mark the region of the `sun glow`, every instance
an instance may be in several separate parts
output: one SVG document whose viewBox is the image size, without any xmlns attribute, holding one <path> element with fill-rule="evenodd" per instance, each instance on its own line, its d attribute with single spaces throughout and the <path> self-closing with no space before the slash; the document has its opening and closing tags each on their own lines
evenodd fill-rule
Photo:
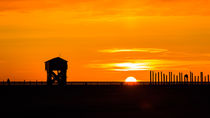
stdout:
<svg viewBox="0 0 210 118">
<path fill-rule="evenodd" d="M 125 60 L 124 62 L 114 63 L 97 64 L 90 64 L 89 67 L 94 68 L 103 68 L 107 70 L 116 71 L 134 71 L 149 70 L 155 70 L 155 67 L 158 63 L 159 65 L 159 60 Z"/>
</svg>

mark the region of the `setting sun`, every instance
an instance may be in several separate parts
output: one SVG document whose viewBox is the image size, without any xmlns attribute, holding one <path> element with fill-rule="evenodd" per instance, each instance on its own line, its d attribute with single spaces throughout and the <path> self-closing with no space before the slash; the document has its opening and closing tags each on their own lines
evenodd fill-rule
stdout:
<svg viewBox="0 0 210 118">
<path fill-rule="evenodd" d="M 134 77 L 127 77 L 125 81 L 126 82 L 137 82 L 136 78 Z"/>
</svg>

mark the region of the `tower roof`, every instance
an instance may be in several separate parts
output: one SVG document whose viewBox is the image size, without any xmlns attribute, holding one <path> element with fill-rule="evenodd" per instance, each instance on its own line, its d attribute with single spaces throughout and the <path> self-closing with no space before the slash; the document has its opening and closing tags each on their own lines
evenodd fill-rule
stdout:
<svg viewBox="0 0 210 118">
<path fill-rule="evenodd" d="M 69 62 L 59 57 L 55 57 L 57 58 L 54 58 L 45 62 L 45 63 L 54 62 Z"/>
</svg>

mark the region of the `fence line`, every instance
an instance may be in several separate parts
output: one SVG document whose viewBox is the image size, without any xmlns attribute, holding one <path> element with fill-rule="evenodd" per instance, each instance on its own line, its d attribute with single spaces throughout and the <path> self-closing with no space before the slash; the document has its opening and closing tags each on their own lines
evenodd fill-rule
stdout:
<svg viewBox="0 0 210 118">
<path fill-rule="evenodd" d="M 201 71 L 199 76 L 195 76 L 193 72 L 190 72 L 189 76 L 188 74 L 185 74 L 185 75 L 181 72 L 178 73 L 180 74 L 174 74 L 171 72 L 168 73 L 168 74 L 161 72 L 150 71 L 150 85 L 161 85 L 168 84 L 172 85 L 181 84 L 190 85 L 194 84 L 199 85 L 208 85 L 210 84 L 210 80 L 209 75 L 210 74 L 204 75 L 203 71 L 202 73 Z"/>
</svg>

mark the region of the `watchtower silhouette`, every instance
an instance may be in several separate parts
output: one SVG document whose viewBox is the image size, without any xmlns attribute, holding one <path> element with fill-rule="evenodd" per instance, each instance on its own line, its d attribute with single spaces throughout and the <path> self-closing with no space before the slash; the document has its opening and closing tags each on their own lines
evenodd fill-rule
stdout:
<svg viewBox="0 0 210 118">
<path fill-rule="evenodd" d="M 66 80 L 67 76 L 66 75 L 68 67 L 67 62 L 67 61 L 59 57 L 55 57 L 57 58 L 54 58 L 50 60 L 45 62 L 45 69 L 47 72 L 47 83 L 48 85 L 52 85 L 52 84 L 57 82 L 59 86 L 60 85 L 64 85 L 66 84 Z"/>
</svg>

